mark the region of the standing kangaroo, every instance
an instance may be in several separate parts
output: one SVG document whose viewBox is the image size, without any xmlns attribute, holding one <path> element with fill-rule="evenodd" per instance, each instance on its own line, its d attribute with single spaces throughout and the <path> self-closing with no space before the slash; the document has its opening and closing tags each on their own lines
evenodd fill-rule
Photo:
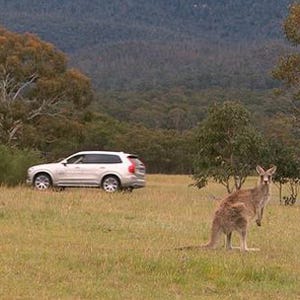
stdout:
<svg viewBox="0 0 300 300">
<path fill-rule="evenodd" d="M 219 238 L 223 232 L 226 236 L 226 249 L 233 249 L 231 241 L 232 233 L 233 231 L 237 231 L 240 235 L 241 244 L 240 248 L 242 251 L 257 250 L 260 249 L 249 249 L 247 246 L 247 232 L 250 221 L 256 217 L 256 225 L 261 226 L 264 208 L 268 202 L 270 197 L 270 188 L 271 178 L 276 170 L 276 165 L 266 171 L 261 167 L 257 165 L 256 169 L 260 177 L 257 187 L 245 190 L 239 190 L 229 195 L 222 200 L 218 208 L 215 212 L 212 224 L 211 235 L 210 241 L 206 244 L 201 246 L 193 246 L 178 248 L 180 250 L 186 249 L 201 248 L 214 249 L 217 245 Z"/>
<path fill-rule="evenodd" d="M 232 249 L 231 238 L 233 231 L 237 231 L 240 235 L 241 244 L 240 248 L 242 251 L 255 250 L 253 249 L 248 249 L 247 244 L 247 232 L 250 221 L 256 216 L 256 225 L 261 226 L 264 208 L 268 202 L 270 197 L 270 190 L 271 178 L 276 170 L 276 165 L 266 171 L 261 167 L 257 165 L 256 169 L 260 177 L 257 187 L 245 190 L 239 190 L 229 195 L 221 201 L 219 208 L 216 211 L 213 220 L 210 241 L 202 247 L 207 248 L 215 248 L 220 235 L 223 232 L 226 236 L 226 249 Z"/>
</svg>

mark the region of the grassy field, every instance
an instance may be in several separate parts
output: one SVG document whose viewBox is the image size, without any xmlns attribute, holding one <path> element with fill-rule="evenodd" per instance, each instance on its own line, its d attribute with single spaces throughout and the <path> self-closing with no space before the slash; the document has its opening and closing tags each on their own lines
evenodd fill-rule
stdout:
<svg viewBox="0 0 300 300">
<path fill-rule="evenodd" d="M 240 253 L 239 251 L 225 251 L 221 246 L 216 250 L 203 250 L 175 251 L 174 247 L 205 243 L 208 239 L 212 214 L 216 203 L 213 199 L 224 194 L 224 190 L 221 186 L 212 184 L 201 191 L 188 186 L 192 179 L 183 176 L 148 175 L 147 188 L 128 193 L 107 194 L 98 189 L 68 189 L 63 192 L 50 191 L 46 192 L 38 192 L 26 187 L 10 188 L 0 187 L 0 223 L 1 227 L 0 258 L 0 299 L 7 299 L 266 299 L 300 299 L 300 206 L 286 207 L 278 205 L 277 190 L 273 185 L 273 200 L 266 209 L 262 227 L 253 224 L 249 232 L 248 246 L 261 248 L 259 252 Z M 254 186 L 256 178 L 247 182 L 247 186 Z M 234 243 L 239 244 L 238 236 L 234 235 Z"/>
</svg>

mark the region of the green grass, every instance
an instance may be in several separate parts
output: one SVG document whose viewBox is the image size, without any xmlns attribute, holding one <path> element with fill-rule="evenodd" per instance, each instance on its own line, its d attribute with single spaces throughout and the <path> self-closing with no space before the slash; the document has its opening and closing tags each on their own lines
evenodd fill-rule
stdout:
<svg viewBox="0 0 300 300">
<path fill-rule="evenodd" d="M 208 239 L 212 214 L 216 203 L 212 198 L 224 195 L 224 190 L 221 186 L 213 184 L 201 191 L 187 186 L 191 181 L 189 177 L 179 176 L 149 175 L 147 188 L 128 193 L 108 194 L 96 189 L 68 189 L 63 192 L 50 191 L 46 192 L 38 192 L 26 187 L 8 188 L 0 187 L 0 299 L 300 299 L 300 217 L 300 206 L 286 207 L 278 205 L 276 186 L 273 186 L 273 200 L 266 209 L 262 227 L 251 226 L 248 238 L 248 246 L 262 249 L 258 252 L 242 253 L 235 251 L 225 251 L 221 244 L 219 249 L 211 251 L 199 250 L 175 251 L 174 247 L 205 243 Z M 255 185 L 255 178 L 247 182 L 248 187 Z M 234 235 L 234 243 L 239 244 L 238 236 Z"/>
</svg>

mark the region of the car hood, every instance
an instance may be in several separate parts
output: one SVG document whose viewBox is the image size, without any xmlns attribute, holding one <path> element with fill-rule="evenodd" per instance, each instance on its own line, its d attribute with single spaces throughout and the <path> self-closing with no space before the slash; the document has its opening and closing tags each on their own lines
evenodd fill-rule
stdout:
<svg viewBox="0 0 300 300">
<path fill-rule="evenodd" d="M 58 166 L 59 165 L 61 165 L 61 163 L 49 163 L 47 164 L 41 164 L 33 166 L 32 166 L 27 170 L 31 171 L 38 170 L 42 170 L 42 169 L 44 170 L 51 169 Z"/>
</svg>

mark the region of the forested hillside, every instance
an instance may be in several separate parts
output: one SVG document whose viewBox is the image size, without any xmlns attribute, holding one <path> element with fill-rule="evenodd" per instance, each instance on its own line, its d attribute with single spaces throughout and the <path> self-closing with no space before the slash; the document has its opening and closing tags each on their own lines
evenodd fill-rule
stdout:
<svg viewBox="0 0 300 300">
<path fill-rule="evenodd" d="M 284 49 L 281 24 L 287 13 L 289 0 L 270 1 L 266 0 L 242 1 L 228 0 L 118 0 L 111 1 L 97 0 L 53 0 L 49 1 L 29 0 L 0 0 L 0 23 L 9 29 L 20 32 L 29 31 L 38 34 L 41 38 L 54 44 L 60 49 L 68 53 L 71 59 L 71 63 L 91 76 L 97 89 L 114 89 L 139 90 L 181 86 L 193 89 L 206 89 L 211 87 L 265 89 L 273 87 L 276 83 L 270 78 L 268 73 Z"/>
<path fill-rule="evenodd" d="M 271 90 L 279 84 L 270 76 L 280 56 L 289 50 L 284 38 L 282 24 L 288 12 L 289 0 L 280 0 L 276 1 L 258 0 L 251 1 L 241 0 L 123 0 L 106 1 L 102 0 L 54 0 L 50 1 L 26 0 L 0 0 L 0 24 L 11 30 L 19 32 L 29 31 L 37 34 L 44 40 L 52 43 L 67 54 L 70 60 L 69 64 L 79 69 L 91 77 L 97 96 L 96 110 L 106 113 L 122 121 L 140 123 L 150 128 L 158 128 L 184 130 L 193 128 L 205 115 L 206 109 L 210 104 L 230 100 L 239 100 L 261 117 L 275 113 L 280 109 L 278 100 L 275 105 Z"/>
<path fill-rule="evenodd" d="M 52 42 L 56 42 L 64 51 L 76 50 L 85 45 L 89 45 L 100 43 L 108 43 L 132 40 L 170 40 L 186 38 L 190 38 L 194 40 L 206 38 L 213 41 L 224 39 L 231 41 L 252 40 L 279 37 L 278 27 L 286 13 L 289 0 L 268 1 L 266 0 L 242 1 L 228 0 L 117 0 L 112 1 L 96 0 L 54 0 L 50 1 L 40 0 L 1 0 L 1 17 L 4 25 L 14 26 L 14 29 L 35 31 L 44 34 L 43 38 L 52 33 Z"/>
</svg>

